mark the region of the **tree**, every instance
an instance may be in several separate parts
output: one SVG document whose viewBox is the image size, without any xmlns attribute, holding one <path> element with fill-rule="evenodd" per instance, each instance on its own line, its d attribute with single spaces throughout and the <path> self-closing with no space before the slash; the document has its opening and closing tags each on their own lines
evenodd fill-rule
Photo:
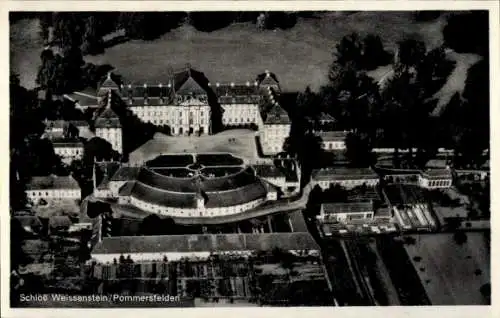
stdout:
<svg viewBox="0 0 500 318">
<path fill-rule="evenodd" d="M 416 22 L 430 21 L 435 20 L 441 16 L 443 12 L 441 11 L 421 10 L 423 11 L 418 11 L 412 14 Z"/>
<path fill-rule="evenodd" d="M 100 20 L 93 15 L 90 15 L 84 19 L 85 29 L 84 27 L 83 39 L 82 50 L 84 54 L 98 54 L 104 52 L 104 45 L 101 34 L 99 34 L 100 26 Z"/>
<path fill-rule="evenodd" d="M 318 116 L 322 109 L 318 106 L 318 99 L 315 93 L 311 90 L 310 86 L 307 86 L 304 92 L 298 93 L 296 100 L 296 108 L 297 116 Z"/>
<path fill-rule="evenodd" d="M 139 228 L 141 235 L 160 235 L 164 234 L 164 230 L 162 224 L 163 223 L 159 216 L 155 214 L 151 214 L 151 215 L 146 216 L 142 221 Z"/>
<path fill-rule="evenodd" d="M 265 14 L 267 13 L 260 13 L 257 18 L 256 21 L 257 28 L 260 30 L 264 30 L 266 29 L 266 25 L 267 23 L 266 19 L 268 19 L 268 15 Z"/>
<path fill-rule="evenodd" d="M 406 70 L 413 67 L 414 68 L 418 66 L 422 61 L 425 57 L 426 51 L 425 43 L 421 41 L 417 40 L 413 38 L 409 38 L 398 42 L 397 67 Z"/>
<path fill-rule="evenodd" d="M 352 166 L 359 167 L 366 167 L 373 163 L 373 157 L 371 152 L 371 148 L 369 143 L 368 136 L 365 134 L 359 132 L 357 133 L 350 133 L 347 135 L 345 143 L 346 143 L 346 156 Z"/>
<path fill-rule="evenodd" d="M 465 232 L 463 231 L 456 231 L 453 236 L 453 237 L 455 241 L 458 245 L 462 245 L 467 242 L 467 236 Z"/>
<path fill-rule="evenodd" d="M 36 82 L 43 89 L 51 88 L 54 81 L 55 74 L 57 65 L 57 61 L 53 51 L 49 49 L 44 49 L 40 56 L 42 63 L 39 67 L 37 75 Z"/>
<path fill-rule="evenodd" d="M 68 12 L 57 12 L 53 14 L 54 38 L 54 42 L 58 43 L 62 48 L 75 47 L 80 47 L 83 41 L 83 36 L 85 28 L 84 13 Z"/>
<path fill-rule="evenodd" d="M 320 167 L 324 165 L 323 159 L 323 152 L 321 148 L 321 139 L 310 132 L 304 132 L 304 124 L 298 123 L 300 121 L 296 120 L 292 122 L 292 126 L 290 136 L 286 138 L 283 148 L 285 151 L 293 156 L 297 156 L 298 161 L 301 166 L 302 174 L 301 180 L 305 185 L 309 180 L 312 169 Z"/>
<path fill-rule="evenodd" d="M 64 91 L 72 91 L 78 89 L 84 88 L 82 80 L 82 66 L 85 64 L 83 58 L 82 52 L 79 46 L 74 46 L 70 47 L 66 47 L 63 52 L 62 66 L 63 68 L 62 72 L 65 80 L 66 78 L 65 84 L 63 87 Z"/>
<path fill-rule="evenodd" d="M 107 141 L 99 137 L 94 137 L 85 143 L 84 150 L 83 161 L 86 166 L 91 166 L 94 162 L 94 160 L 101 161 L 109 161 L 117 157 L 116 151 L 113 150 L 111 144 Z"/>
<path fill-rule="evenodd" d="M 367 70 L 371 70 L 376 68 L 380 66 L 386 65 L 390 63 L 392 58 L 391 54 L 385 51 L 381 38 L 377 35 L 369 34 L 363 40 L 363 49 L 362 64 L 363 68 Z"/>
<path fill-rule="evenodd" d="M 482 79 L 490 77 L 487 62 L 483 60 L 469 68 L 464 90 L 462 96 L 455 94 L 452 98 L 447 106 L 441 114 L 440 121 L 442 127 L 442 137 L 443 141 L 455 150 L 454 163 L 457 166 L 472 165 L 480 165 L 484 159 L 483 152 L 485 149 L 489 149 L 489 102 L 489 88 Z"/>
<path fill-rule="evenodd" d="M 448 18 L 447 23 L 443 29 L 443 37 L 445 45 L 460 53 L 476 53 L 486 57 L 489 55 L 489 19 L 487 11 L 478 11 L 463 12 L 452 14 Z"/>
<path fill-rule="evenodd" d="M 488 304 L 492 303 L 491 302 L 491 284 L 489 283 L 485 283 L 487 284 L 483 284 L 480 288 L 480 291 L 481 295 L 485 298 Z"/>
<path fill-rule="evenodd" d="M 176 27 L 185 19 L 186 15 L 185 13 L 177 12 L 168 13 L 162 12 L 121 12 L 118 18 L 118 26 L 124 29 L 127 36 L 132 39 L 151 40 L 158 38 L 158 37 Z"/>
<path fill-rule="evenodd" d="M 357 69 L 361 65 L 362 57 L 362 52 L 363 48 L 362 43 L 359 38 L 358 34 L 354 33 L 343 37 L 340 42 L 336 46 L 336 52 L 333 54 L 336 58 L 336 63 L 342 66 L 346 66 L 348 63 L 352 63 Z"/>
<path fill-rule="evenodd" d="M 422 60 L 417 66 L 417 72 L 416 79 L 422 86 L 424 93 L 427 98 L 432 98 L 435 93 L 444 85 L 448 77 L 454 69 L 456 63 L 453 61 L 447 58 L 444 47 L 437 47 L 426 53 Z"/>
<path fill-rule="evenodd" d="M 40 25 L 40 29 L 39 33 L 44 42 L 48 43 L 49 39 L 49 29 L 52 25 L 52 13 L 48 12 L 42 12 L 44 13 L 40 13 L 39 17 Z"/>
</svg>

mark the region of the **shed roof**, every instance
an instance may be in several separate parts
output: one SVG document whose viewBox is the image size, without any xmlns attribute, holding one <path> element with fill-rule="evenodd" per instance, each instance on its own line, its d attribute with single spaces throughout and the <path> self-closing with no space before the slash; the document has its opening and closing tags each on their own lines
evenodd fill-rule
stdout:
<svg viewBox="0 0 500 318">
<path fill-rule="evenodd" d="M 76 189 L 80 189 L 77 181 L 71 176 L 59 176 L 52 175 L 48 176 L 34 176 L 26 186 L 26 190 L 37 190 L 58 189 L 69 189 L 71 190 Z"/>
<path fill-rule="evenodd" d="M 426 178 L 431 179 L 452 179 L 452 175 L 450 170 L 448 169 L 428 169 L 430 170 L 422 171 L 421 175 Z"/>
<path fill-rule="evenodd" d="M 323 203 L 322 206 L 323 212 L 326 214 L 352 213 L 373 212 L 373 205 L 372 201 L 359 201 L 357 202 L 351 202 L 329 203 Z"/>
<path fill-rule="evenodd" d="M 271 251 L 276 248 L 287 250 L 319 250 L 319 246 L 308 233 L 298 232 L 294 233 L 275 233 L 253 234 L 225 234 L 185 235 L 147 236 L 106 237 L 94 247 L 92 254 L 118 254 L 151 253 L 186 252 L 213 252 L 248 251 Z"/>
<path fill-rule="evenodd" d="M 378 175 L 370 168 L 324 168 L 322 169 L 317 169 L 313 170 L 312 175 L 313 180 L 349 180 L 372 179 L 377 179 Z"/>
</svg>

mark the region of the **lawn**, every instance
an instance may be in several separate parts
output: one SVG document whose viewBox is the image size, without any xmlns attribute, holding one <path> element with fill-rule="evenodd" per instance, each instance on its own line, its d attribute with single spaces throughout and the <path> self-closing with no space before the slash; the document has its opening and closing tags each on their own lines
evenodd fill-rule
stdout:
<svg viewBox="0 0 500 318">
<path fill-rule="evenodd" d="M 442 87 L 434 96 L 435 98 L 439 100 L 437 106 L 433 111 L 433 115 L 440 115 L 443 111 L 445 107 L 451 99 L 455 93 L 462 93 L 465 86 L 465 82 L 467 77 L 467 70 L 481 59 L 477 54 L 463 54 L 457 53 L 452 51 L 447 53 L 449 59 L 456 62 L 455 68 L 450 75 L 446 83 Z"/>
<path fill-rule="evenodd" d="M 453 234 L 430 234 L 416 236 L 416 243 L 412 245 L 405 244 L 405 247 L 425 289 L 427 294 L 433 305 L 482 305 L 487 304 L 480 292 L 480 288 L 483 284 L 490 283 L 490 252 L 486 245 L 483 233 L 476 232 L 467 234 L 467 242 L 460 246 L 453 240 Z M 422 257 L 418 262 L 416 256 Z"/>
<path fill-rule="evenodd" d="M 153 41 L 131 41 L 108 48 L 104 54 L 96 56 L 87 56 L 86 61 L 101 64 L 109 63 L 115 67 L 117 72 L 132 81 L 164 82 L 168 65 L 175 68 L 183 67 L 185 63 L 191 63 L 193 67 L 203 71 L 212 82 L 239 82 L 252 81 L 257 74 L 267 69 L 275 72 L 282 83 L 284 90 L 291 91 L 301 91 L 309 84 L 314 90 L 326 82 L 328 67 L 332 61 L 332 53 L 336 43 L 345 35 L 356 32 L 363 36 L 368 32 L 380 35 L 388 49 L 392 49 L 397 41 L 409 35 L 415 35 L 423 40 L 430 49 L 442 43 L 441 29 L 444 24 L 444 17 L 428 22 L 414 22 L 411 12 L 328 12 L 318 14 L 316 18 L 310 19 L 300 18 L 296 26 L 288 30 L 264 31 L 258 32 L 252 23 L 234 24 L 226 28 L 209 33 L 200 32 L 189 26 L 185 25 Z M 41 44 L 38 35 L 38 22 L 34 20 L 21 20 L 12 25 L 10 32 L 11 40 L 11 61 L 12 69 L 20 74 L 22 85 L 30 88 L 34 86 L 34 81 L 40 54 Z"/>
</svg>

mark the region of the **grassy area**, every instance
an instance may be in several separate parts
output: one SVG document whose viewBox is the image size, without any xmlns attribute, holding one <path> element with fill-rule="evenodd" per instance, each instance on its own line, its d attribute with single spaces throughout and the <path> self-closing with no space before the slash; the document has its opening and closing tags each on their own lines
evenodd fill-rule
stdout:
<svg viewBox="0 0 500 318">
<path fill-rule="evenodd" d="M 253 80 L 257 74 L 268 68 L 276 73 L 281 81 L 285 90 L 302 91 L 308 84 L 314 89 L 325 83 L 335 44 L 345 35 L 357 31 L 362 37 L 368 32 L 380 35 L 388 48 L 392 49 L 397 41 L 409 35 L 415 35 L 425 41 L 427 46 L 431 48 L 439 45 L 442 41 L 441 29 L 445 18 L 427 22 L 414 22 L 411 12 L 328 12 L 318 14 L 316 19 L 299 19 L 296 26 L 288 30 L 264 31 L 258 32 L 252 23 L 237 24 L 209 33 L 200 32 L 189 26 L 184 25 L 154 41 L 131 41 L 108 48 L 104 54 L 96 56 L 87 56 L 86 61 L 96 63 L 108 63 L 116 67 L 117 71 L 128 79 L 138 81 L 159 82 L 165 79 L 167 66 L 182 67 L 188 62 L 205 73 L 210 80 L 222 82 Z M 38 22 L 34 20 L 19 20 L 11 26 L 11 64 L 14 71 L 20 73 L 22 86 L 33 87 L 41 46 L 41 42 L 38 35 Z"/>
<path fill-rule="evenodd" d="M 36 75 L 38 67 L 41 64 L 40 55 L 43 44 L 38 34 L 39 26 L 38 20 L 32 19 L 24 19 L 26 20 L 21 20 L 10 26 L 10 64 L 11 70 L 19 74 L 20 80 L 22 85 L 28 88 L 33 88 L 35 84 Z"/>
<path fill-rule="evenodd" d="M 443 86 L 434 96 L 439 101 L 436 107 L 433 112 L 434 115 L 439 115 L 443 111 L 445 107 L 449 102 L 455 93 L 462 93 L 465 87 L 465 83 L 467 76 L 467 72 L 469 68 L 480 60 L 479 56 L 475 54 L 462 54 L 454 52 L 449 52 L 447 55 L 449 59 L 456 62 L 455 68 L 450 75 L 447 81 Z"/>
<path fill-rule="evenodd" d="M 488 304 L 479 291 L 482 285 L 490 282 L 490 253 L 485 243 L 484 233 L 467 233 L 467 242 L 459 246 L 454 240 L 452 234 L 444 234 L 422 235 L 416 237 L 416 244 L 405 246 L 412 262 L 416 269 L 428 296 L 433 305 L 479 305 Z"/>
</svg>

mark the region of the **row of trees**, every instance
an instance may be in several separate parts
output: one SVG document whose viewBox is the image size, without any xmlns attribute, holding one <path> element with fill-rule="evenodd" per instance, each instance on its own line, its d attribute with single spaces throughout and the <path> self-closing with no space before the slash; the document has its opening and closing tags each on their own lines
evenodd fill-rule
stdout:
<svg viewBox="0 0 500 318">
<path fill-rule="evenodd" d="M 52 95 L 60 95 L 89 87 L 96 88 L 102 77 L 114 68 L 110 65 L 106 64 L 102 65 L 95 65 L 91 63 L 85 63 L 82 52 L 79 47 L 67 47 L 59 53 L 55 53 L 52 49 L 44 49 L 40 55 L 41 63 L 38 69 L 36 82 L 39 87 L 47 92 L 46 99 L 52 102 Z"/>
</svg>

